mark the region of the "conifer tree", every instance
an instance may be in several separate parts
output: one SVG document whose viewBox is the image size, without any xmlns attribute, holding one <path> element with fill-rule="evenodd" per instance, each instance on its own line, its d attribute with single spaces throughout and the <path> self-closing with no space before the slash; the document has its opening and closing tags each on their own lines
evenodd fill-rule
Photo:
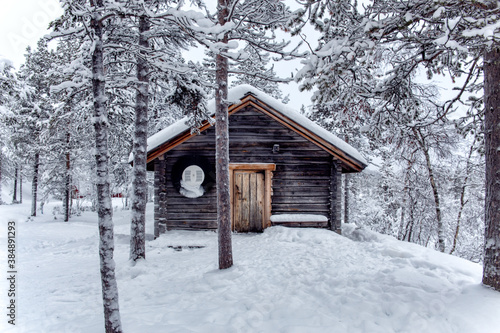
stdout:
<svg viewBox="0 0 500 333">
<path fill-rule="evenodd" d="M 322 43 L 298 77 L 304 78 L 304 88 L 318 86 L 317 99 L 327 101 L 333 99 L 352 101 L 371 98 L 379 104 L 371 116 L 374 128 L 378 130 L 386 124 L 399 119 L 412 119 L 420 109 L 422 86 L 413 80 L 416 71 L 424 69 L 429 79 L 447 72 L 453 83 L 459 77 L 463 78 L 455 97 L 439 105 L 437 115 L 427 118 L 423 112 L 413 123 L 414 127 L 444 120 L 455 109 L 456 101 L 469 105 L 476 115 L 483 111 L 482 106 L 476 102 L 484 97 L 484 118 L 486 169 L 485 229 L 485 253 L 483 283 L 500 291 L 500 205 L 498 201 L 500 190 L 499 154 L 500 138 L 499 130 L 500 112 L 497 101 L 499 94 L 500 64 L 498 60 L 500 31 L 497 25 L 500 8 L 498 1 L 492 0 L 483 1 L 381 0 L 374 0 L 360 14 L 357 10 L 357 1 L 325 1 L 308 2 L 295 20 L 300 29 L 306 20 L 311 19 L 323 35 Z M 376 67 L 381 59 L 386 59 L 387 68 Z M 440 238 L 438 247 L 444 252 L 445 243 Z M 473 98 L 465 99 L 465 94 L 472 94 Z M 484 81 L 479 81 L 482 73 Z"/>
<path fill-rule="evenodd" d="M 246 54 L 247 60 L 242 62 L 236 62 L 232 67 L 230 71 L 231 74 L 236 75 L 236 79 L 232 81 L 232 87 L 243 84 L 248 84 L 279 100 L 283 98 L 281 90 L 279 89 L 278 82 L 283 82 L 283 79 L 278 78 L 277 75 L 272 67 L 268 67 L 271 60 L 269 53 L 265 52 L 258 48 L 253 47 L 251 44 L 247 44 L 243 50 Z"/>
<path fill-rule="evenodd" d="M 187 73 L 193 70 L 193 65 L 184 63 L 179 53 L 179 49 L 186 48 L 189 44 L 185 36 L 177 25 L 172 22 L 174 15 L 168 13 L 173 10 L 168 2 L 149 0 L 144 2 L 130 1 L 123 1 L 121 6 L 114 9 L 117 18 L 110 31 L 110 51 L 108 64 L 112 72 L 109 84 L 113 89 L 116 98 L 134 105 L 133 110 L 135 119 L 133 141 L 132 211 L 131 226 L 130 259 L 135 260 L 145 257 L 145 211 L 148 191 L 146 165 L 147 149 L 148 111 L 150 103 L 150 90 L 152 85 L 164 88 L 169 85 L 174 91 L 173 97 L 179 89 L 184 102 L 191 98 L 191 103 L 184 105 L 196 122 L 200 111 L 205 109 L 203 99 L 196 97 L 198 84 Z M 135 97 L 128 93 L 131 87 L 135 92 Z M 180 103 L 174 99 L 169 98 L 170 103 Z M 132 77 L 130 73 L 135 70 L 136 76 Z"/>
<path fill-rule="evenodd" d="M 9 126 L 7 125 L 7 121 L 11 112 L 11 108 L 14 104 L 15 97 L 18 97 L 18 91 L 19 85 L 16 77 L 14 73 L 14 68 L 11 62 L 6 59 L 0 58 L 0 193 L 2 193 L 2 176 L 4 175 L 3 170 L 5 163 L 5 158 L 4 154 L 11 136 Z M 0 206 L 4 203 L 0 194 Z"/>
<path fill-rule="evenodd" d="M 54 29 L 53 37 L 64 37 L 69 36 L 80 41 L 81 48 L 79 58 L 74 61 L 79 66 L 84 63 L 87 67 L 84 73 L 91 75 L 80 76 L 84 79 L 80 83 L 75 76 L 70 85 L 74 87 L 79 85 L 88 87 L 91 83 L 93 102 L 93 116 L 95 151 L 95 160 L 97 199 L 98 221 L 100 240 L 99 244 L 100 266 L 105 328 L 106 332 L 122 332 L 118 298 L 118 290 L 115 275 L 115 265 L 113 257 L 114 247 L 113 225 L 112 214 L 108 140 L 109 136 L 109 124 L 106 89 L 106 75 L 104 69 L 105 37 L 106 29 L 110 16 L 109 4 L 101 0 L 91 0 L 89 1 L 65 1 L 64 6 L 65 11 L 62 17 L 51 24 Z M 90 60 L 86 55 L 90 53 Z"/>
<path fill-rule="evenodd" d="M 55 57 L 54 53 L 48 50 L 46 40 L 40 39 L 37 45 L 37 49 L 33 51 L 28 47 L 25 62 L 21 67 L 18 74 L 26 88 L 20 99 L 20 107 L 16 109 L 18 113 L 14 121 L 16 128 L 16 145 L 22 146 L 23 158 L 32 161 L 32 197 L 31 216 L 36 216 L 39 185 L 43 155 L 44 155 L 45 146 L 42 140 L 42 135 L 53 108 L 53 100 L 50 93 L 50 85 L 47 74 L 50 70 Z"/>
<path fill-rule="evenodd" d="M 286 29 L 285 26 L 290 16 L 288 9 L 281 1 L 273 0 L 258 1 L 250 0 L 244 2 L 229 0 L 217 0 L 217 15 L 194 15 L 190 13 L 177 21 L 193 39 L 213 52 L 215 56 L 215 105 L 216 155 L 217 206 L 218 216 L 219 262 L 219 269 L 225 269 L 231 267 L 233 262 L 232 254 L 229 179 L 228 105 L 227 101 L 229 64 L 228 59 L 235 61 L 244 61 L 248 57 L 242 52 L 234 52 L 238 41 L 246 43 L 257 49 L 261 49 L 280 56 L 285 59 L 302 56 L 297 52 L 298 46 L 288 51 L 284 50 L 291 43 L 276 40 L 274 29 Z M 213 26 L 207 26 L 207 18 L 212 20 Z"/>
</svg>

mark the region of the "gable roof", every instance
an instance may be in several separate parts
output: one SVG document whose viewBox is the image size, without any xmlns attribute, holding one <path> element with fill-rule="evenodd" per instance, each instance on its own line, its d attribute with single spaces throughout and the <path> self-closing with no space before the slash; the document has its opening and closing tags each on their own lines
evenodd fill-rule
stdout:
<svg viewBox="0 0 500 333">
<path fill-rule="evenodd" d="M 303 115 L 270 96 L 251 86 L 247 85 L 241 85 L 229 90 L 228 95 L 228 100 L 230 104 L 228 111 L 230 115 L 247 106 L 251 105 L 268 116 L 307 139 L 340 160 L 345 171 L 360 171 L 367 166 L 367 162 L 363 156 L 354 148 Z M 189 117 L 185 117 L 148 138 L 148 156 L 147 161 L 148 163 L 163 154 L 185 141 L 197 135 L 191 131 L 190 127 L 186 124 Z M 211 122 L 205 121 L 199 128 L 200 132 L 212 126 Z M 215 114 L 215 101 L 211 101 L 208 106 L 209 111 Z"/>
</svg>

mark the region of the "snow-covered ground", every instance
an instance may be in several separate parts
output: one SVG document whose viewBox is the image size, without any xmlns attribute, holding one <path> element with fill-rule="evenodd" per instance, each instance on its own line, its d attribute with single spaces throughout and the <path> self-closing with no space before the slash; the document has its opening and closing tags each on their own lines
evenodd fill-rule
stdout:
<svg viewBox="0 0 500 333">
<path fill-rule="evenodd" d="M 122 321 L 125 332 L 382 332 L 466 332 L 491 333 L 500 331 L 500 294 L 481 286 L 481 266 L 461 259 L 348 225 L 344 226 L 344 237 L 327 230 L 273 227 L 260 234 L 233 234 L 234 267 L 223 271 L 217 270 L 217 235 L 213 232 L 170 232 L 155 240 L 150 236 L 147 242 L 147 260 L 134 266 L 128 260 L 129 212 L 121 209 L 122 203 L 115 201 L 115 254 Z M 0 285 L 2 296 L 0 332 L 103 332 L 103 322 L 98 253 L 98 236 L 96 213 L 86 212 L 65 224 L 59 215 L 55 221 L 52 211 L 57 202 L 47 204 L 43 215 L 28 221 L 29 199 L 24 204 L 0 206 L 0 249 L 2 277 Z M 17 225 L 17 311 L 15 328 L 7 323 L 6 225 L 8 220 L 15 220 Z M 148 204 L 148 234 L 152 234 L 152 206 Z"/>
</svg>

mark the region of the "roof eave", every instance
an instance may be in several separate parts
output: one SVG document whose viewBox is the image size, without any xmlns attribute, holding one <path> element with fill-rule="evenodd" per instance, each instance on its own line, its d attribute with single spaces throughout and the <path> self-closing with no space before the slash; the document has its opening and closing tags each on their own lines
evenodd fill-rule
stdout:
<svg viewBox="0 0 500 333">
<path fill-rule="evenodd" d="M 266 114 L 286 127 L 292 130 L 310 141 L 329 153 L 342 162 L 344 172 L 361 172 L 367 165 L 347 153 L 329 142 L 320 137 L 288 117 L 274 109 L 256 97 L 252 92 L 249 92 L 242 97 L 239 103 L 232 104 L 228 108 L 228 114 L 230 115 L 247 106 L 252 105 L 262 112 Z M 147 163 L 149 163 L 182 143 L 197 135 L 197 132 L 193 133 L 190 129 L 188 129 L 148 152 Z M 199 134 L 212 126 L 211 122 L 206 120 L 198 128 Z"/>
</svg>

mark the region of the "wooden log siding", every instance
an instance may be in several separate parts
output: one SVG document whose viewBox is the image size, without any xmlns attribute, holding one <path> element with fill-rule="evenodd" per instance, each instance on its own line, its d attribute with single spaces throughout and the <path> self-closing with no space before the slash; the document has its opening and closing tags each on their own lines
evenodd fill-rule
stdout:
<svg viewBox="0 0 500 333">
<path fill-rule="evenodd" d="M 331 218 L 331 155 L 306 139 L 268 116 L 249 106 L 229 116 L 230 156 L 230 163 L 276 163 L 276 169 L 272 174 L 272 214 L 287 214 L 294 213 L 323 215 Z M 216 192 L 215 186 L 207 193 L 198 198 L 185 198 L 173 186 L 171 177 L 172 167 L 180 156 L 195 155 L 205 156 L 211 163 L 215 163 L 215 128 L 208 128 L 203 134 L 195 136 L 170 150 L 164 155 L 168 161 L 166 165 L 166 209 L 161 213 L 167 222 L 167 229 L 217 229 Z M 324 223 L 312 224 L 308 222 L 307 226 L 327 227 Z M 279 151 L 274 153 L 272 147 L 279 144 Z"/>
<path fill-rule="evenodd" d="M 330 200 L 330 229 L 340 234 L 341 232 L 341 180 L 342 178 L 340 162 L 332 158 L 331 165 L 330 191 L 331 195 Z"/>
<path fill-rule="evenodd" d="M 198 151 L 197 153 L 189 152 L 181 152 L 174 150 L 167 154 L 168 160 L 173 162 L 168 163 L 166 167 L 166 189 L 168 198 L 166 208 L 166 212 L 167 230 L 177 229 L 184 230 L 201 229 L 205 230 L 210 229 L 214 230 L 217 228 L 216 187 L 214 186 L 206 193 L 202 196 L 197 198 L 188 198 L 179 193 L 173 184 L 171 175 L 173 166 L 179 157 L 192 154 L 206 157 L 213 165 L 215 162 L 215 152 L 213 155 L 206 152 Z M 184 143 L 183 145 L 189 144 L 193 140 L 205 137 L 205 135 L 195 137 L 191 140 Z M 212 140 L 216 137 L 212 135 Z M 210 131 L 214 132 L 211 128 Z"/>
</svg>

